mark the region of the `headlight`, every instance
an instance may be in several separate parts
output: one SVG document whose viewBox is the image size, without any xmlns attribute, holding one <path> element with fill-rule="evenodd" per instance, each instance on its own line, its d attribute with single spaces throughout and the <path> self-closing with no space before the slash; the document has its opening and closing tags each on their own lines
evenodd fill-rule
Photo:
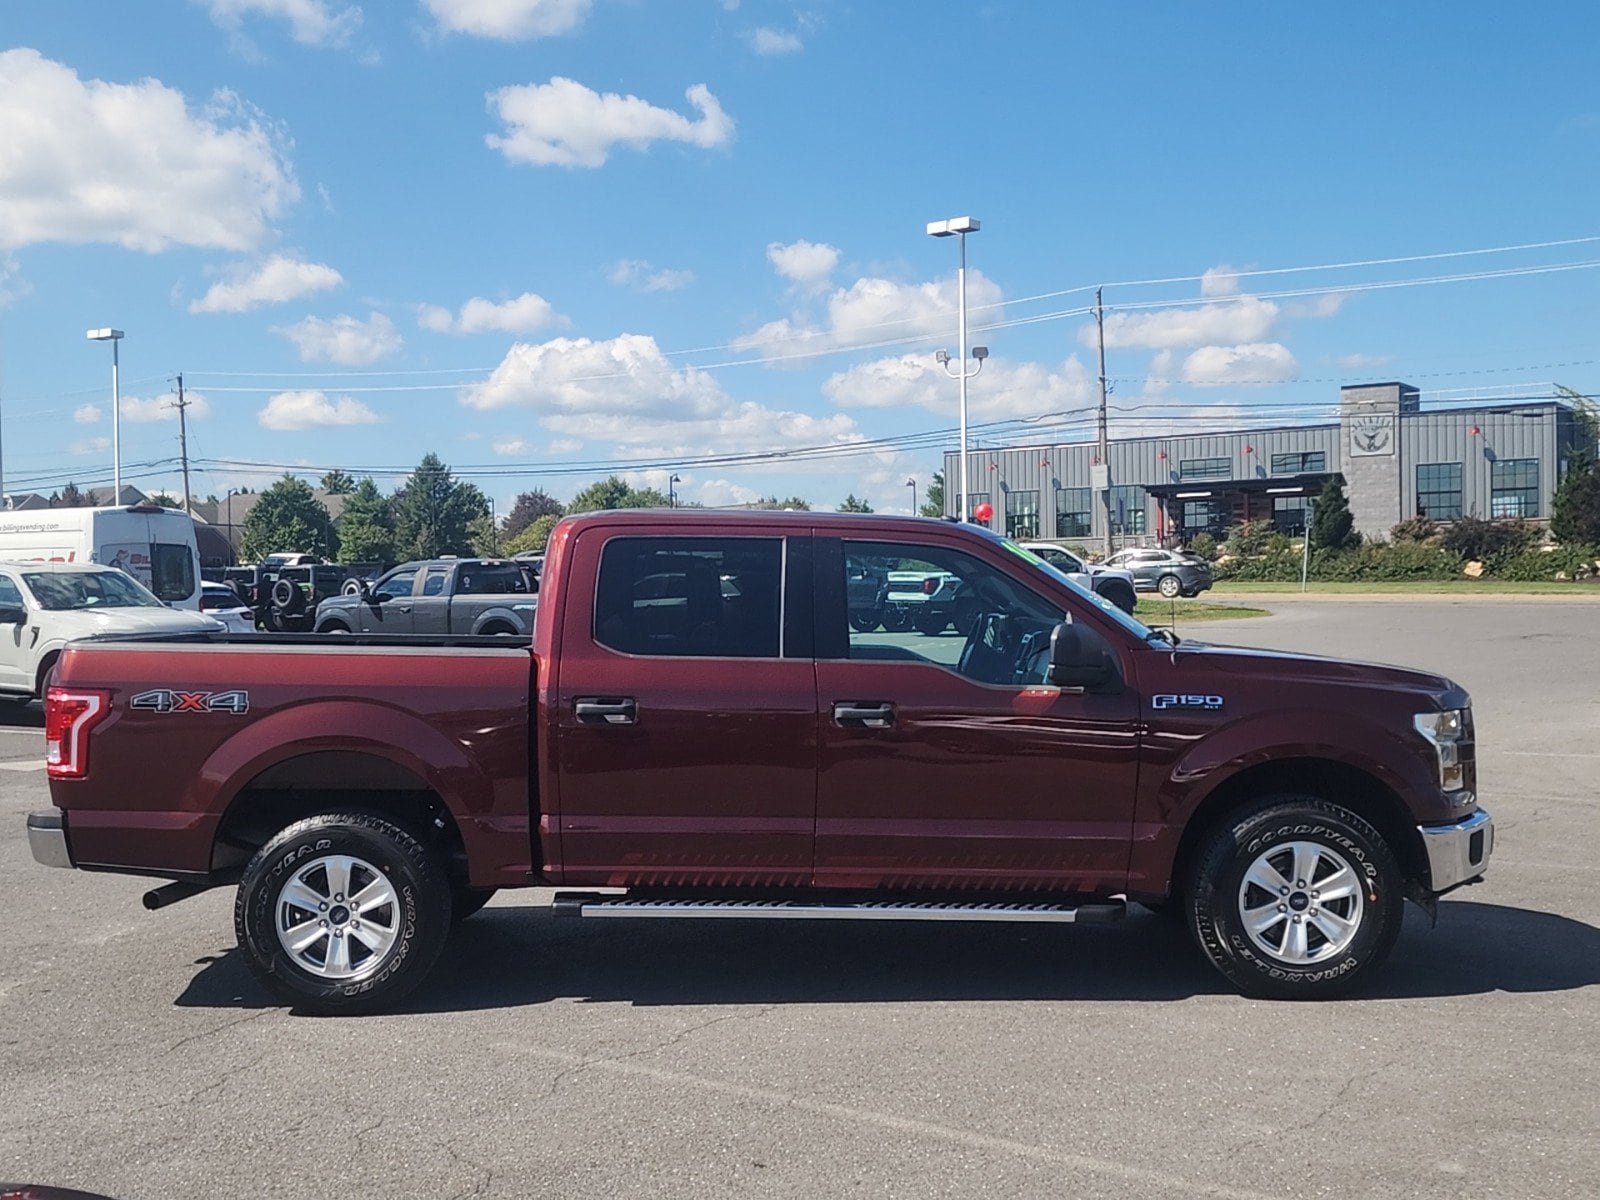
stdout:
<svg viewBox="0 0 1600 1200">
<path fill-rule="evenodd" d="M 1420 713 L 1414 716 L 1414 728 L 1433 745 L 1437 756 L 1441 789 L 1448 792 L 1458 791 L 1466 787 L 1466 769 L 1461 751 L 1467 740 L 1466 729 L 1466 713 L 1462 710 L 1447 710 L 1438 712 Z"/>
</svg>

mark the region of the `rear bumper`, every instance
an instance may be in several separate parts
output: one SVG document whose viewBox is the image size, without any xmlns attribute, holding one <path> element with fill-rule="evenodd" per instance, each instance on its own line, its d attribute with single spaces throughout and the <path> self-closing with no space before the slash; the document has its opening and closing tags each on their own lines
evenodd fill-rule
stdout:
<svg viewBox="0 0 1600 1200">
<path fill-rule="evenodd" d="M 1493 851 L 1494 835 L 1493 820 L 1487 812 L 1480 810 L 1461 821 L 1446 825 L 1429 825 L 1419 826 L 1429 865 L 1431 891 L 1440 893 L 1483 875 Z"/>
<path fill-rule="evenodd" d="M 28 840 L 31 852 L 36 862 L 48 867 L 73 868 L 67 840 L 64 813 L 57 808 L 44 811 L 31 813 L 26 818 Z"/>
</svg>

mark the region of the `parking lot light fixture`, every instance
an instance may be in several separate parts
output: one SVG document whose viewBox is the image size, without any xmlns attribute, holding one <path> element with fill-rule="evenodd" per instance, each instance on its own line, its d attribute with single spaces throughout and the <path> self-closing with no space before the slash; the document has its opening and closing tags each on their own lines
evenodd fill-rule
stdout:
<svg viewBox="0 0 1600 1200">
<path fill-rule="evenodd" d="M 676 496 L 675 489 L 677 484 L 681 482 L 681 477 L 676 474 L 672 474 L 669 480 L 669 508 L 676 508 Z"/>
<path fill-rule="evenodd" d="M 980 231 L 981 223 L 970 215 L 927 223 L 926 232 L 931 237 L 957 237 L 959 246 L 958 288 L 959 342 L 956 371 L 951 371 L 948 353 L 941 352 L 940 362 L 947 374 L 959 380 L 959 452 L 960 460 L 958 505 L 957 510 L 958 519 L 965 521 L 972 515 L 968 512 L 970 490 L 967 456 L 968 432 L 967 381 L 979 373 L 988 352 L 986 348 L 977 348 L 972 352 L 977 364 L 969 374 L 966 366 L 968 332 L 966 294 L 966 269 L 965 236 Z"/>
<path fill-rule="evenodd" d="M 118 345 L 124 334 L 122 330 L 106 327 L 87 330 L 87 340 L 111 342 L 113 354 L 112 373 L 113 427 L 113 504 L 120 505 L 122 495 L 120 465 L 120 406 Z"/>
</svg>

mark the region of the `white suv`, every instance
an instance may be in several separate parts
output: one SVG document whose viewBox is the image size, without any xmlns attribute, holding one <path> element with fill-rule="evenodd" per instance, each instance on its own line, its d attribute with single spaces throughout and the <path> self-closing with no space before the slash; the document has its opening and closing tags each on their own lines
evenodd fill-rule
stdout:
<svg viewBox="0 0 1600 1200">
<path fill-rule="evenodd" d="M 38 562 L 0 563 L 0 697 L 24 703 L 41 695 L 57 656 L 69 640 L 99 634 L 158 632 L 217 632 L 223 627 L 217 621 L 200 613 L 169 608 L 127 573 L 109 566 Z"/>
<path fill-rule="evenodd" d="M 1087 562 L 1054 543 L 1039 541 L 1023 541 L 1018 544 L 1060 571 L 1084 588 L 1105 598 L 1127 613 L 1133 613 L 1136 601 L 1136 584 L 1134 575 L 1127 570 Z"/>
</svg>

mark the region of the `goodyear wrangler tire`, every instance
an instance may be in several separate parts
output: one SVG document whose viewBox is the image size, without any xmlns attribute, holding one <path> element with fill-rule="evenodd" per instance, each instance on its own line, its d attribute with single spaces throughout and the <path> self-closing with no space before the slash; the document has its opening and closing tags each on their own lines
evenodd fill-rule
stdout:
<svg viewBox="0 0 1600 1200">
<path fill-rule="evenodd" d="M 239 943 L 251 972 L 272 994 L 302 1011 L 329 1014 L 369 1012 L 393 1006 L 420 984 L 435 963 L 452 923 L 451 885 L 435 854 L 404 829 L 371 813 L 348 811 L 317 815 L 298 822 L 273 837 L 247 865 L 236 898 L 235 923 Z"/>
<path fill-rule="evenodd" d="M 1390 953 L 1401 926 L 1403 904 L 1402 877 L 1392 852 L 1369 822 L 1342 806 L 1311 796 L 1274 796 L 1217 828 L 1204 841 L 1184 901 L 1185 919 L 1202 952 L 1219 971 L 1246 994 L 1263 998 L 1320 999 L 1347 993 L 1377 969 Z"/>
</svg>

